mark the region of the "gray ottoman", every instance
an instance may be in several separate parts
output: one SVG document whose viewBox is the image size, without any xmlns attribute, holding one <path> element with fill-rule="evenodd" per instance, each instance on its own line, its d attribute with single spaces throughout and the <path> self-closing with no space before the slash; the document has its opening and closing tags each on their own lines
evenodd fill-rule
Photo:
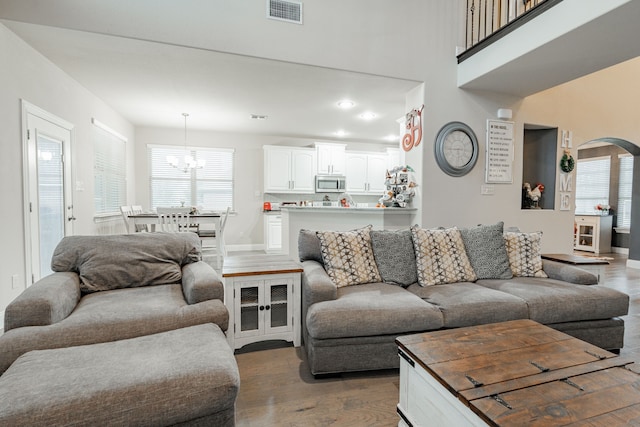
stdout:
<svg viewBox="0 0 640 427">
<path fill-rule="evenodd" d="M 23 426 L 167 426 L 171 425 L 206 426 L 231 426 L 235 424 L 235 401 L 239 386 L 239 375 L 236 361 L 223 333 L 217 325 L 209 323 L 142 337 L 106 343 L 57 349 L 31 351 L 19 357 L 0 378 L 0 425 Z"/>
</svg>

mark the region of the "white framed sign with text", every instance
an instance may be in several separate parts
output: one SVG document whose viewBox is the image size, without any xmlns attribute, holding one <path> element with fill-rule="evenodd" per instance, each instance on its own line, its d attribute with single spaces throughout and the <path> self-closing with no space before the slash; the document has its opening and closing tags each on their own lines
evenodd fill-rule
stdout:
<svg viewBox="0 0 640 427">
<path fill-rule="evenodd" d="M 486 157 L 485 183 L 513 183 L 514 137 L 514 122 L 488 119 L 487 122 Z"/>
</svg>

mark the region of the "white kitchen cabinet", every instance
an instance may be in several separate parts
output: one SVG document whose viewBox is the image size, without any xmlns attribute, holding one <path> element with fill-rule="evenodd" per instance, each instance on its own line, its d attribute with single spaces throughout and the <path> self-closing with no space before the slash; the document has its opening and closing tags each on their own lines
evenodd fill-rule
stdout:
<svg viewBox="0 0 640 427">
<path fill-rule="evenodd" d="M 403 165 L 404 160 L 401 160 L 401 153 L 399 148 L 387 148 L 387 165 L 388 169 L 391 169 L 397 166 Z"/>
<path fill-rule="evenodd" d="M 316 173 L 316 149 L 278 146 L 264 146 L 264 192 L 269 193 L 315 193 L 315 187 L 314 181 Z"/>
<path fill-rule="evenodd" d="M 264 214 L 264 232 L 265 252 L 270 253 L 278 253 L 282 251 L 282 216 L 279 214 L 272 214 Z"/>
<path fill-rule="evenodd" d="M 574 241 L 574 249 L 579 250 L 593 252 L 597 254 L 611 252 L 612 220 L 613 217 L 609 215 L 604 216 L 594 215 L 577 215 L 575 218 L 574 232 L 575 230 Z"/>
<path fill-rule="evenodd" d="M 388 155 L 380 153 L 352 152 L 346 152 L 346 159 L 347 164 L 346 171 L 346 191 L 353 194 L 378 194 L 382 195 L 385 189 L 384 181 L 388 167 Z"/>
<path fill-rule="evenodd" d="M 346 145 L 342 144 L 324 143 L 316 143 L 317 161 L 317 170 L 318 174 L 339 175 L 344 175 L 346 162 L 345 157 L 345 153 Z"/>
</svg>

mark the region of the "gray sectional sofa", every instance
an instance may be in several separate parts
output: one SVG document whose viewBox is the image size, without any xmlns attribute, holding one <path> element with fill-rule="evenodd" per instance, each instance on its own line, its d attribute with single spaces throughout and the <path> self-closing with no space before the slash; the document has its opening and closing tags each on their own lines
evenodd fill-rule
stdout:
<svg viewBox="0 0 640 427">
<path fill-rule="evenodd" d="M 370 231 L 370 246 L 364 245 L 363 256 L 371 250 L 381 278 L 368 283 L 336 286 L 336 262 L 326 268 L 332 245 L 343 258 L 337 265 L 338 270 L 349 267 L 344 261 L 359 258 L 349 253 L 350 247 L 342 241 L 332 241 L 320 232 L 301 230 L 299 237 L 299 255 L 304 269 L 302 283 L 303 338 L 311 371 L 314 375 L 356 371 L 395 368 L 400 364 L 394 339 L 400 335 L 519 319 L 531 319 L 608 350 L 617 350 L 623 347 L 624 323 L 620 317 L 628 313 L 629 297 L 625 294 L 597 284 L 597 277 L 587 271 L 565 264 L 543 260 L 536 253 L 539 270 L 531 274 L 545 277 L 521 277 L 522 272 L 512 272 L 519 260 L 509 258 L 512 254 L 502 223 L 462 230 L 465 254 L 473 267 L 469 279 L 425 286 L 425 279 L 415 272 L 432 268 L 431 262 L 447 255 L 438 251 L 422 254 L 423 248 L 430 252 L 429 244 L 416 245 L 417 229 L 393 231 Z M 525 252 L 530 250 L 539 248 L 527 246 Z M 505 258 L 510 271 L 505 270 Z M 328 273 L 333 268 L 334 278 Z"/>
</svg>

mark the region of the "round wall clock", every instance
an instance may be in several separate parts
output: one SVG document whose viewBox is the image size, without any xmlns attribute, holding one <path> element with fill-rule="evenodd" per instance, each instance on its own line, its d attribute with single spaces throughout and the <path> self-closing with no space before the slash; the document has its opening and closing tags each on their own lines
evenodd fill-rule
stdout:
<svg viewBox="0 0 640 427">
<path fill-rule="evenodd" d="M 436 161 L 440 168 L 448 175 L 458 177 L 467 174 L 474 166 L 478 157 L 478 142 L 475 134 L 469 126 L 461 122 L 450 122 L 442 127 L 439 131 L 436 138 L 434 148 Z"/>
</svg>

